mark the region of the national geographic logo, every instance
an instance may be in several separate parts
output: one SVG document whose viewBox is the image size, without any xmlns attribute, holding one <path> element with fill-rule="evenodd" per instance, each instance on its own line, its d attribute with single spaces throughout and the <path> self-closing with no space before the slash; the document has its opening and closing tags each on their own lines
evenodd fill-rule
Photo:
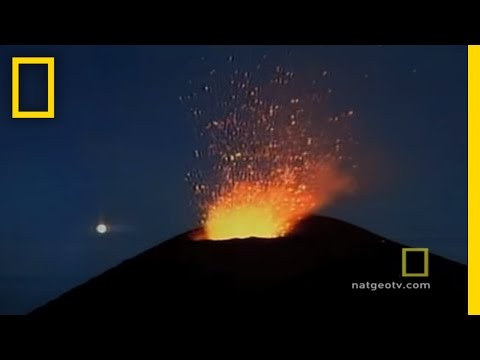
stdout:
<svg viewBox="0 0 480 360">
<path fill-rule="evenodd" d="M 33 119 L 44 118 L 54 118 L 54 57 L 12 57 L 12 118 Z M 20 89 L 19 85 L 20 71 L 20 65 L 47 65 L 47 109 L 43 111 L 20 111 Z"/>
<path fill-rule="evenodd" d="M 429 277 L 429 253 L 428 248 L 402 248 L 402 277 Z"/>
</svg>

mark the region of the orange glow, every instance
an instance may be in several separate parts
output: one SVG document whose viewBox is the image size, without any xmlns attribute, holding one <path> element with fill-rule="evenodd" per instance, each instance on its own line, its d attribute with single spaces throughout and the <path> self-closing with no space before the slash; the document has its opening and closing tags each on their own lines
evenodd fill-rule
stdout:
<svg viewBox="0 0 480 360">
<path fill-rule="evenodd" d="M 281 237 L 288 233 L 295 224 L 316 208 L 324 205 L 332 199 L 336 194 L 351 189 L 352 185 L 350 179 L 333 170 L 331 166 L 318 167 L 316 172 L 312 173 L 316 180 L 316 184 L 300 183 L 294 173 L 287 171 L 278 171 L 277 179 L 268 178 L 258 182 L 241 182 L 224 192 L 209 206 L 205 223 L 205 234 L 208 239 L 215 240 L 226 240 L 236 238 L 246 238 L 250 237 L 267 238 Z"/>
<path fill-rule="evenodd" d="M 260 183 L 240 183 L 216 201 L 208 211 L 205 227 L 207 238 L 214 240 L 222 240 L 234 238 L 245 238 L 250 237 L 269 238 L 283 236 L 300 217 L 304 213 L 312 209 L 314 204 L 310 198 L 304 195 L 301 202 L 297 193 L 294 204 L 289 201 L 294 197 L 295 189 L 288 184 L 282 184 L 266 187 Z"/>
<path fill-rule="evenodd" d="M 284 234 L 289 223 L 282 221 L 283 217 L 274 203 L 269 203 L 267 199 L 261 199 L 264 201 L 241 204 L 230 206 L 221 203 L 217 208 L 213 208 L 208 216 L 206 227 L 206 233 L 208 238 L 214 240 L 225 240 L 233 238 L 246 238 L 250 237 L 269 238 L 280 236 Z"/>
</svg>

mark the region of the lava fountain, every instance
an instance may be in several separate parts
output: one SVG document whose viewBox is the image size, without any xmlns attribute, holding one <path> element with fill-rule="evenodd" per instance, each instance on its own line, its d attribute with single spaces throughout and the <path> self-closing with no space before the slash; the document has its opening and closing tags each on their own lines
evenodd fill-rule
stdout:
<svg viewBox="0 0 480 360">
<path fill-rule="evenodd" d="M 195 152 L 195 157 L 201 163 L 200 170 L 186 174 L 193 188 L 204 231 L 201 237 L 212 240 L 224 240 L 249 237 L 270 238 L 285 236 L 298 221 L 314 211 L 328 205 L 340 195 L 352 190 L 353 182 L 349 171 L 354 165 L 346 150 L 353 140 L 347 119 L 353 115 L 353 110 L 330 116 L 326 114 L 325 103 L 331 93 L 330 89 L 319 91 L 316 81 L 310 81 L 311 87 L 294 87 L 295 74 L 278 66 L 273 69 L 269 81 L 259 80 L 258 72 L 242 72 L 237 70 L 218 80 L 215 69 L 210 71 L 211 78 L 183 99 L 192 102 L 191 111 L 195 118 L 201 145 Z"/>
</svg>

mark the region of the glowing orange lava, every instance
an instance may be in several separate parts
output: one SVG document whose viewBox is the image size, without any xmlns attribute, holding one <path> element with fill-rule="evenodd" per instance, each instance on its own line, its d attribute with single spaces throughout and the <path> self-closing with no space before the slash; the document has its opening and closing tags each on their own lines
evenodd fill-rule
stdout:
<svg viewBox="0 0 480 360">
<path fill-rule="evenodd" d="M 236 184 L 219 196 L 217 200 L 209 206 L 205 223 L 205 232 L 208 239 L 217 240 L 222 240 L 234 238 L 245 238 L 249 237 L 270 238 L 284 236 L 300 218 L 314 208 L 315 203 L 309 194 L 302 193 L 302 187 L 295 186 L 294 182 L 283 179 L 284 181 L 276 183 L 272 181 L 262 182 L 243 182 Z"/>
<path fill-rule="evenodd" d="M 271 199 L 264 199 L 260 198 L 253 202 L 230 205 L 222 203 L 215 206 L 209 212 L 206 224 L 206 235 L 208 239 L 217 240 L 225 240 L 235 238 L 246 238 L 250 237 L 269 238 L 281 236 L 287 231 L 286 227 L 290 224 L 287 217 L 283 214 L 275 203 L 268 202 Z M 241 197 L 241 191 L 237 194 L 233 194 L 233 198 L 237 197 Z"/>
<path fill-rule="evenodd" d="M 288 233 L 297 222 L 317 208 L 323 206 L 333 199 L 337 194 L 347 191 L 352 188 L 351 178 L 336 171 L 331 165 L 325 166 L 320 166 L 312 173 L 308 182 L 300 182 L 295 173 L 290 171 L 278 171 L 277 178 L 268 178 L 258 182 L 240 182 L 222 192 L 208 207 L 204 230 L 206 238 L 213 240 L 226 240 L 236 238 L 246 238 L 250 237 L 267 238 L 281 237 Z"/>
</svg>

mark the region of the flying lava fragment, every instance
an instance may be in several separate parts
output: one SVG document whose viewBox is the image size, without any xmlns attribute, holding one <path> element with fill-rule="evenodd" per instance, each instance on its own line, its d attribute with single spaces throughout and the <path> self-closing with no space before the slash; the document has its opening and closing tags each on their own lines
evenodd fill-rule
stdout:
<svg viewBox="0 0 480 360">
<path fill-rule="evenodd" d="M 222 240 L 253 237 L 264 238 L 280 237 L 287 234 L 297 222 L 314 211 L 327 205 L 341 195 L 351 190 L 353 186 L 352 178 L 348 171 L 352 168 L 352 159 L 348 154 L 349 145 L 353 142 L 348 120 L 353 114 L 352 110 L 339 114 L 328 116 L 325 103 L 330 92 L 319 90 L 317 81 L 310 82 L 311 87 L 295 85 L 295 74 L 277 65 L 271 72 L 271 77 L 265 81 L 265 72 L 244 72 L 237 70 L 223 76 L 212 70 L 208 81 L 184 98 L 192 104 L 191 111 L 195 119 L 201 146 L 193 152 L 199 165 L 199 170 L 187 174 L 187 179 L 192 185 L 198 210 L 204 230 L 203 239 Z"/>
</svg>

